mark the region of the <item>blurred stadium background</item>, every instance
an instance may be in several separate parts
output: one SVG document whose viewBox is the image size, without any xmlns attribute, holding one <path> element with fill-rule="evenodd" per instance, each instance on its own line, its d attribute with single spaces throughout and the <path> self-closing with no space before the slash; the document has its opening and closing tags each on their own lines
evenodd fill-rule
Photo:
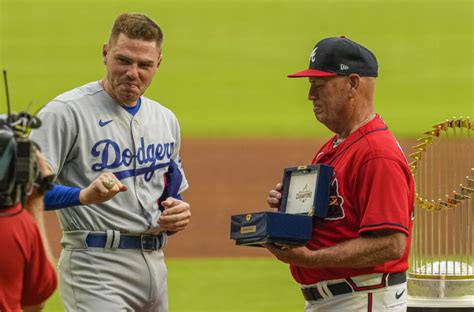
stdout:
<svg viewBox="0 0 474 312">
<path fill-rule="evenodd" d="M 8 71 L 13 110 L 34 112 L 58 94 L 104 76 L 104 69 L 101 60 L 101 49 L 108 36 L 114 18 L 123 11 L 143 12 L 156 20 L 165 31 L 164 61 L 147 95 L 173 110 L 180 120 L 183 137 L 183 159 L 192 188 L 184 195 L 193 206 L 193 219 L 189 230 L 172 238 L 167 250 L 171 311 L 302 311 L 303 300 L 285 265 L 269 257 L 265 251 L 235 246 L 229 239 L 229 218 L 232 213 L 264 210 L 267 190 L 280 180 L 283 166 L 308 163 L 321 142 L 332 134 L 314 120 L 310 103 L 306 98 L 308 85 L 305 80 L 288 80 L 286 74 L 306 67 L 313 45 L 323 37 L 344 35 L 369 47 L 378 57 L 380 72 L 377 87 L 376 106 L 404 147 L 433 124 L 454 116 L 474 116 L 473 92 L 474 86 L 473 1 L 469 0 L 232 0 L 42 0 L 0 0 L 0 68 Z M 48 212 L 48 225 L 53 237 L 58 231 L 54 214 Z M 45 311 L 61 311 L 62 307 L 56 294 Z M 0 113 L 7 113 L 3 86 L 0 90 Z"/>
</svg>

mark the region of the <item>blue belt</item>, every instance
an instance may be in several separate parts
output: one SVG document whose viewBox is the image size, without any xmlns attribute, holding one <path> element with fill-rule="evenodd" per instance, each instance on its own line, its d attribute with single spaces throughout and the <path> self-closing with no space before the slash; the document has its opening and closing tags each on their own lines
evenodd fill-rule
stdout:
<svg viewBox="0 0 474 312">
<path fill-rule="evenodd" d="M 154 251 L 162 249 L 165 239 L 161 233 L 157 235 L 142 235 L 138 236 L 124 235 L 120 234 L 120 240 L 116 248 L 125 249 L 139 249 L 143 251 Z M 105 248 L 107 240 L 107 233 L 89 233 L 86 239 L 87 247 L 92 247 Z M 110 245 L 114 245 L 113 240 Z"/>
</svg>

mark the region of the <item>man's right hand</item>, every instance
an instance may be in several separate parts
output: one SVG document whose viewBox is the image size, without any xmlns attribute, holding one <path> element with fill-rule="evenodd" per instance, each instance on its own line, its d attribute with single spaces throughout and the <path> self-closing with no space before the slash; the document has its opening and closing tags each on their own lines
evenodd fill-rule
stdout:
<svg viewBox="0 0 474 312">
<path fill-rule="evenodd" d="M 281 183 L 278 183 L 275 188 L 269 192 L 269 196 L 267 199 L 267 203 L 272 211 L 278 211 L 278 210 L 282 196 L 281 192 L 283 188 Z"/>
<path fill-rule="evenodd" d="M 181 231 L 185 229 L 188 225 L 190 221 L 191 214 L 190 209 L 190 204 L 181 200 L 169 196 L 166 200 L 161 203 L 165 209 L 161 215 L 158 222 L 160 226 L 161 230 L 175 232 Z"/>
<path fill-rule="evenodd" d="M 120 182 L 112 173 L 107 172 L 103 173 L 98 177 L 86 188 L 81 190 L 79 196 L 80 203 L 84 205 L 102 203 L 107 201 L 116 195 L 117 193 L 127 191 L 128 187 Z"/>
</svg>

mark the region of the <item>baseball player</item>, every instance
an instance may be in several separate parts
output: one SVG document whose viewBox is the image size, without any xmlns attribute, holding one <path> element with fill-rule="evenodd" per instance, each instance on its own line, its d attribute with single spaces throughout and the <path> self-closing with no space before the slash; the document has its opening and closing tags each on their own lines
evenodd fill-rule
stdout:
<svg viewBox="0 0 474 312">
<path fill-rule="evenodd" d="M 103 46 L 103 59 L 107 72 L 103 80 L 90 83 L 60 95 L 46 105 L 39 114 L 43 122 L 43 128 L 30 134 L 40 145 L 61 187 L 56 187 L 45 201 L 56 208 L 71 206 L 57 211 L 63 234 L 62 242 L 63 249 L 59 260 L 60 294 L 67 311 L 167 311 L 167 271 L 162 250 L 166 243 L 167 233 L 181 231 L 188 225 L 190 217 L 190 205 L 180 199 L 180 194 L 188 188 L 179 155 L 181 141 L 178 121 L 170 110 L 143 95 L 153 78 L 162 60 L 161 50 L 163 34 L 159 26 L 144 14 L 122 14 L 115 20 L 109 40 Z"/>
<path fill-rule="evenodd" d="M 410 246 L 414 200 L 414 182 L 405 158 L 397 142 L 380 116 L 374 112 L 374 100 L 375 80 L 378 75 L 378 66 L 374 54 L 361 45 L 344 37 L 322 39 L 311 52 L 309 69 L 293 74 L 288 77 L 309 77 L 310 87 L 309 96 L 316 119 L 333 131 L 336 135 L 323 145 L 311 163 L 331 165 L 335 168 L 331 189 L 328 217 L 316 221 L 313 228 L 313 239 L 304 247 L 298 247 L 267 245 L 268 249 L 280 260 L 290 264 L 291 274 L 300 285 L 306 302 L 304 311 L 389 311 L 405 311 L 407 306 L 406 275 L 408 254 Z M 268 203 L 273 210 L 280 205 L 282 185 L 278 184 L 269 194 Z"/>
</svg>

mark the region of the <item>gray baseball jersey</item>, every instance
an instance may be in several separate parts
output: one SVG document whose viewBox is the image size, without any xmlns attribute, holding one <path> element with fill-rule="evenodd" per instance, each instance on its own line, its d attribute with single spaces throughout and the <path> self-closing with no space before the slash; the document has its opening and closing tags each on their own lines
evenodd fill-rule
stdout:
<svg viewBox="0 0 474 312">
<path fill-rule="evenodd" d="M 58 184 L 85 188 L 103 172 L 112 172 L 124 184 L 128 186 L 128 191 L 118 194 L 106 203 L 68 208 L 57 211 L 63 231 L 80 230 L 103 231 L 112 229 L 130 233 L 156 232 L 157 228 L 157 221 L 160 215 L 157 199 L 161 196 L 164 186 L 164 175 L 167 171 L 170 160 L 174 160 L 182 172 L 179 156 L 180 142 L 180 131 L 178 121 L 172 112 L 158 103 L 142 96 L 141 106 L 138 112 L 133 116 L 117 104 L 105 91 L 98 82 L 92 82 L 59 96 L 46 105 L 38 114 L 44 125 L 38 130 L 32 131 L 31 138 L 39 144 L 52 169 L 57 175 Z M 188 185 L 183 173 L 183 180 L 179 193 L 187 189 Z"/>
<path fill-rule="evenodd" d="M 62 242 L 63 248 L 59 262 L 60 292 L 66 311 L 167 311 L 167 273 L 162 251 L 144 252 L 139 249 L 119 249 L 107 245 L 106 248 L 87 248 L 86 239 L 89 232 L 106 232 L 108 237 L 120 237 L 120 233 L 138 234 L 159 232 L 158 219 L 161 213 L 157 201 L 163 193 L 166 173 L 171 161 L 175 162 L 183 177 L 178 193 L 182 193 L 188 186 L 179 158 L 180 142 L 180 131 L 178 121 L 172 112 L 158 103 L 142 96 L 140 110 L 133 116 L 114 101 L 98 82 L 93 82 L 59 96 L 46 105 L 39 114 L 43 124 L 39 130 L 32 131 L 31 138 L 37 142 L 57 177 L 60 184 L 85 188 L 103 172 L 112 172 L 128 189 L 102 204 L 86 205 L 57 210 L 61 226 L 64 232 Z"/>
</svg>

